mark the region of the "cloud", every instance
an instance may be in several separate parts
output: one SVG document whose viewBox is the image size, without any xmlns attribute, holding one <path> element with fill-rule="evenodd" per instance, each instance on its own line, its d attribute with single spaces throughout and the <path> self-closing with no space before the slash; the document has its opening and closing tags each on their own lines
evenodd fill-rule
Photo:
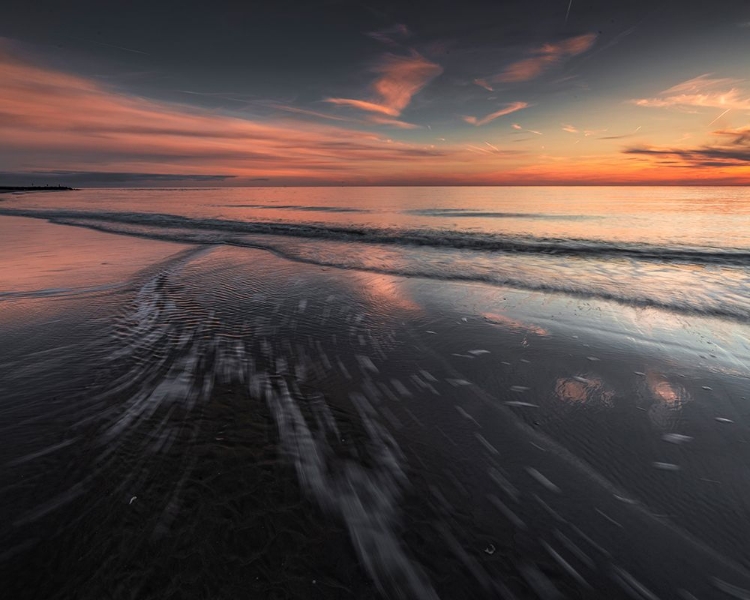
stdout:
<svg viewBox="0 0 750 600">
<path fill-rule="evenodd" d="M 326 102 L 338 105 L 345 105 L 363 111 L 386 115 L 392 117 L 398 117 L 409 104 L 412 98 L 428 84 L 431 80 L 441 74 L 443 70 L 441 66 L 428 60 L 416 52 L 412 52 L 410 56 L 398 56 L 389 54 L 372 70 L 380 75 L 371 85 L 374 98 L 370 100 L 365 100 L 345 98 L 325 98 Z"/>
<path fill-rule="evenodd" d="M 478 78 L 474 80 L 475 84 L 487 90 L 488 91 L 493 92 L 494 90 L 486 79 L 480 78 Z"/>
<path fill-rule="evenodd" d="M 750 148 L 737 148 L 705 147 L 693 149 L 683 149 L 648 147 L 627 148 L 624 152 L 628 154 L 646 155 L 654 157 L 661 157 L 665 159 L 678 159 L 679 163 L 669 160 L 664 160 L 663 164 L 676 164 L 683 163 L 679 166 L 692 167 L 738 166 L 747 167 L 750 163 Z"/>
<path fill-rule="evenodd" d="M 662 92 L 656 97 L 630 100 L 634 105 L 645 107 L 668 108 L 689 108 L 704 107 L 722 109 L 750 110 L 750 95 L 742 92 L 736 85 L 743 83 L 742 80 L 723 78 L 711 78 L 709 74 L 705 74 L 676 85 Z"/>
<path fill-rule="evenodd" d="M 383 125 L 395 127 L 401 129 L 412 130 L 421 128 L 421 126 L 416 124 L 411 123 L 387 117 L 382 117 L 375 115 L 368 117 L 368 120 L 373 123 Z"/>
<path fill-rule="evenodd" d="M 562 126 L 562 130 L 569 133 L 578 133 L 579 131 L 578 129 L 573 126 L 569 124 L 563 124 Z"/>
<path fill-rule="evenodd" d="M 719 130 L 712 133 L 718 136 L 730 139 L 714 144 L 709 144 L 694 148 L 676 148 L 649 146 L 638 146 L 625 149 L 624 153 L 628 154 L 654 157 L 663 163 L 688 167 L 742 167 L 747 168 L 750 164 L 750 127 L 738 129 Z"/>
<path fill-rule="evenodd" d="M 332 104 L 348 106 L 364 111 L 378 113 L 390 116 L 400 116 L 400 110 L 387 105 L 381 104 L 374 102 L 353 99 L 343 98 L 326 98 L 325 101 Z"/>
<path fill-rule="evenodd" d="M 0 161 L 4 170 L 19 173 L 38 171 L 142 173 L 177 175 L 243 178 L 272 177 L 276 181 L 347 181 L 376 182 L 388 177 L 427 177 L 426 173 L 458 171 L 474 168 L 465 149 L 444 145 L 437 149 L 425 145 L 386 140 L 372 132 L 290 118 L 257 121 L 181 104 L 146 99 L 123 93 L 86 78 L 36 65 L 11 54 L 14 47 L 0 40 Z M 384 84 L 383 93 L 396 108 L 405 102 L 404 97 Z M 390 126 L 410 128 L 414 126 L 376 113 Z M 397 86 L 398 77 L 393 75 L 388 84 Z"/>
<path fill-rule="evenodd" d="M 726 129 L 718 130 L 713 132 L 714 135 L 728 136 L 733 138 L 732 143 L 739 145 L 745 144 L 750 146 L 750 126 L 746 127 L 733 129 Z"/>
<path fill-rule="evenodd" d="M 399 46 L 400 44 L 399 40 L 405 39 L 411 36 L 411 33 L 406 25 L 402 24 L 395 24 L 393 26 L 376 31 L 367 33 L 368 36 L 380 42 L 390 46 Z"/>
<path fill-rule="evenodd" d="M 519 132 L 524 132 L 531 133 L 537 135 L 543 135 L 542 132 L 537 131 L 535 130 L 527 129 L 523 128 L 520 124 L 516 123 L 513 123 L 512 126 L 513 129 Z"/>
<path fill-rule="evenodd" d="M 525 102 L 513 102 L 505 107 L 480 119 L 473 116 L 467 116 L 463 117 L 464 121 L 475 126 L 482 126 L 502 116 L 510 114 L 526 108 L 530 105 Z"/>
<path fill-rule="evenodd" d="M 490 77 L 477 79 L 473 82 L 490 91 L 493 91 L 492 83 L 515 83 L 527 81 L 537 78 L 550 68 L 559 64 L 570 58 L 586 52 L 593 46 L 598 34 L 590 33 L 581 35 L 556 43 L 548 43 L 532 50 L 529 57 L 513 63 L 501 72 Z"/>
<path fill-rule="evenodd" d="M 277 103 L 272 103 L 269 107 L 286 112 L 287 112 L 331 120 L 343 122 L 359 122 L 355 119 L 336 115 L 332 115 L 311 110 Z"/>
</svg>

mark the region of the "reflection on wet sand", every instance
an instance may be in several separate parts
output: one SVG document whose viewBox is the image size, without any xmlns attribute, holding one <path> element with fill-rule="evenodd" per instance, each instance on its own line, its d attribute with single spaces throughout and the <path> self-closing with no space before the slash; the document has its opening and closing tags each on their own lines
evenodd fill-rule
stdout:
<svg viewBox="0 0 750 600">
<path fill-rule="evenodd" d="M 261 597 L 334 596 L 417 598 L 607 598 L 702 597 L 750 581 L 726 556 L 747 557 L 730 535 L 748 527 L 734 516 L 743 502 L 731 497 L 726 511 L 715 510 L 702 489 L 674 487 L 670 455 L 687 437 L 664 437 L 649 426 L 676 416 L 691 397 L 662 359 L 645 375 L 622 366 L 647 360 L 604 332 L 583 331 L 574 316 L 582 305 L 571 302 L 563 316 L 535 325 L 521 309 L 513 312 L 498 289 L 313 267 L 283 260 L 263 251 L 211 246 L 156 265 L 108 296 L 113 312 L 68 356 L 62 347 L 53 364 L 32 353 L 0 361 L 0 389 L 16 403 L 2 413 L 8 485 L 1 505 L 12 518 L 8 544 L 19 564 L 30 556 L 70 582 L 60 591 L 50 578 L 48 597 L 100 598 L 112 590 L 123 598 L 131 577 L 148 582 L 143 588 L 186 598 L 198 582 L 205 591 Z M 644 508 L 659 495 L 672 500 L 676 517 L 666 526 Z M 735 422 L 709 423 L 741 436 L 742 415 L 726 412 Z M 711 517 L 697 522 L 684 518 L 691 501 Z M 55 532 L 55 545 L 31 535 L 35 529 Z M 518 304 L 527 309 L 544 296 L 524 294 Z M 564 305 L 548 303 L 543 314 L 563 313 Z M 426 308 L 417 299 L 444 303 L 439 311 Z M 650 420 L 634 405 L 639 392 Z M 170 562 L 172 556 L 187 556 L 189 566 Z M 559 334 L 563 326 L 578 328 L 575 336 Z M 461 298 L 461 311 L 445 299 Z M 70 367 L 78 366 L 77 377 L 67 380 Z M 39 575 L 28 569 L 25 582 Z"/>
<path fill-rule="evenodd" d="M 604 383 L 600 378 L 589 375 L 584 376 L 577 376 L 566 378 L 559 378 L 555 387 L 555 393 L 560 400 L 570 403 L 583 403 L 594 402 L 603 406 L 611 406 L 614 395 L 614 391 L 606 387 Z"/>
<path fill-rule="evenodd" d="M 679 422 L 681 410 L 692 398 L 685 388 L 668 380 L 667 376 L 655 371 L 648 371 L 645 376 L 645 380 L 651 398 L 656 401 L 649 404 L 647 413 L 651 424 L 661 430 L 669 430 Z"/>
<path fill-rule="evenodd" d="M 653 396 L 658 401 L 666 404 L 673 408 L 679 408 L 691 399 L 684 388 L 670 382 L 663 374 L 653 371 L 646 372 L 646 381 Z"/>
<path fill-rule="evenodd" d="M 495 312 L 486 312 L 481 315 L 487 322 L 503 326 L 512 331 L 531 333 L 540 336 L 546 336 L 550 333 L 545 329 L 533 324 L 524 322 Z"/>
<path fill-rule="evenodd" d="M 407 288 L 399 278 L 391 276 L 364 272 L 360 272 L 353 275 L 353 281 L 358 287 L 352 286 L 351 293 L 358 294 L 374 313 L 387 314 L 395 312 L 411 313 L 412 318 L 417 313 L 423 312 L 423 307 L 409 297 Z"/>
</svg>

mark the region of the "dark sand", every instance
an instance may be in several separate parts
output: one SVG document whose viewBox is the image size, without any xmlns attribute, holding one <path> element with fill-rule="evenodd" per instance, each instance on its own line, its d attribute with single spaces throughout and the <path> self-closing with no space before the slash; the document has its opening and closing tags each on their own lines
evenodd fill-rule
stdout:
<svg viewBox="0 0 750 600">
<path fill-rule="evenodd" d="M 0 515 L 0 586 L 6 598 L 681 598 L 732 598 L 750 588 L 748 441 L 748 379 L 732 365 L 744 347 L 721 320 L 683 321 L 666 313 L 475 285 L 447 283 L 321 268 L 286 261 L 261 250 L 173 246 L 173 256 L 140 272 L 121 288 L 73 295 L 5 299 L 0 310 Z"/>
</svg>

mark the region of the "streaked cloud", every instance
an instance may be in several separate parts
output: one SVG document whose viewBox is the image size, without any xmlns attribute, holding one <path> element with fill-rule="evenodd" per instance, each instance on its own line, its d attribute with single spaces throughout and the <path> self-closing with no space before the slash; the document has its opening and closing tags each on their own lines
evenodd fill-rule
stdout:
<svg viewBox="0 0 750 600">
<path fill-rule="evenodd" d="M 494 91 L 494 90 L 490 84 L 486 79 L 479 78 L 474 80 L 474 83 L 479 86 L 491 92 Z"/>
<path fill-rule="evenodd" d="M 411 36 L 411 33 L 407 26 L 399 23 L 390 27 L 367 33 L 369 37 L 387 45 L 394 46 L 400 45 L 400 40 L 403 40 Z"/>
<path fill-rule="evenodd" d="M 409 130 L 422 128 L 420 126 L 415 124 L 392 118 L 386 117 L 381 117 L 376 115 L 367 116 L 369 121 L 376 124 L 395 127 L 401 129 L 405 129 Z"/>
<path fill-rule="evenodd" d="M 348 106 L 362 111 L 375 113 L 397 118 L 410 103 L 413 97 L 420 91 L 434 78 L 441 74 L 443 70 L 441 66 L 413 51 L 409 56 L 398 56 L 391 54 L 386 55 L 372 70 L 380 75 L 371 85 L 373 99 L 366 100 L 347 98 L 325 98 L 326 102 L 338 105 Z"/>
<path fill-rule="evenodd" d="M 516 123 L 513 123 L 512 126 L 513 129 L 519 132 L 524 132 L 531 133 L 537 135 L 542 135 L 542 132 L 534 130 L 523 128 L 520 124 Z"/>
<path fill-rule="evenodd" d="M 109 172 L 136 173 L 245 178 L 265 178 L 318 181 L 344 176 L 349 180 L 376 181 L 383 177 L 424 173 L 451 168 L 457 172 L 470 165 L 468 152 L 458 147 L 432 147 L 385 139 L 373 132 L 290 119 L 256 121 L 185 105 L 147 99 L 125 94 L 85 78 L 57 71 L 16 58 L 4 46 L 0 46 L 0 80 L 3 86 L 0 96 L 0 159 L 6 171 L 30 172 L 42 165 L 48 172 Z M 405 101 L 396 92 L 389 94 L 394 107 Z M 402 127 L 413 127 L 385 116 L 386 124 Z"/>
<path fill-rule="evenodd" d="M 742 167 L 744 172 L 750 166 L 750 126 L 746 128 L 719 130 L 712 133 L 721 138 L 718 142 L 691 148 L 679 148 L 647 145 L 631 147 L 624 150 L 625 154 L 648 156 L 657 160 L 663 164 L 688 167 Z"/>
<path fill-rule="evenodd" d="M 492 84 L 501 83 L 515 83 L 528 81 L 537 78 L 550 68 L 560 64 L 570 58 L 583 53 L 592 48 L 597 38 L 597 34 L 589 33 L 566 39 L 557 43 L 548 43 L 532 50 L 530 56 L 511 64 L 499 73 L 490 77 L 477 79 L 473 82 L 487 90 L 493 91 Z"/>
<path fill-rule="evenodd" d="M 733 138 L 733 144 L 745 144 L 750 145 L 750 126 L 733 129 L 723 129 L 712 132 L 714 135 L 729 136 Z"/>
<path fill-rule="evenodd" d="M 725 78 L 711 78 L 710 74 L 705 74 L 676 85 L 651 98 L 634 99 L 631 102 L 638 106 L 662 108 L 698 108 L 703 107 L 727 110 L 750 110 L 750 95 L 738 87 L 744 80 Z"/>
<path fill-rule="evenodd" d="M 577 128 L 572 125 L 568 124 L 563 124 L 562 126 L 562 130 L 569 133 L 578 133 L 579 131 Z"/>
<path fill-rule="evenodd" d="M 342 122 L 359 122 L 355 119 L 338 115 L 334 115 L 288 105 L 274 103 L 269 106 L 274 109 L 286 112 L 330 120 Z"/>
<path fill-rule="evenodd" d="M 518 111 L 526 108 L 530 105 L 526 102 L 513 102 L 505 107 L 482 118 L 478 118 L 473 116 L 467 116 L 463 117 L 464 121 L 475 126 L 482 126 L 498 118 Z"/>
</svg>

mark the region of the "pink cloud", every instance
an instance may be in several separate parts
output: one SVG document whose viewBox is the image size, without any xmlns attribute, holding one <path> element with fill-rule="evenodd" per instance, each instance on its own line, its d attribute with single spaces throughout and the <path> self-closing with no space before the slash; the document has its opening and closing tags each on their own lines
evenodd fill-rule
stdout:
<svg viewBox="0 0 750 600">
<path fill-rule="evenodd" d="M 107 87 L 98 82 L 19 60 L 11 54 L 12 47 L 0 43 L 0 162 L 5 170 L 20 173 L 31 171 L 111 172 L 197 176 L 205 175 L 233 177 L 237 180 L 259 178 L 296 183 L 336 182 L 363 183 L 430 181 L 439 174 L 459 178 L 490 168 L 464 147 L 444 144 L 438 148 L 425 144 L 400 142 L 360 128 L 376 123 L 405 129 L 418 127 L 382 113 L 369 113 L 354 123 L 316 123 L 294 118 L 295 113 L 309 114 L 305 109 L 292 110 L 290 117 L 257 121 L 191 106 L 137 97 Z M 401 96 L 392 93 L 393 105 L 398 107 Z"/>
<path fill-rule="evenodd" d="M 505 107 L 482 118 L 478 118 L 473 116 L 467 116 L 463 117 L 464 121 L 475 126 L 482 126 L 502 116 L 510 114 L 526 108 L 530 105 L 525 102 L 514 102 Z"/>
<path fill-rule="evenodd" d="M 513 130 L 525 132 L 537 135 L 543 135 L 542 132 L 535 130 L 527 129 L 523 128 L 520 124 L 516 123 L 513 123 L 512 126 Z"/>
<path fill-rule="evenodd" d="M 327 98 L 325 101 L 332 104 L 339 105 L 349 106 L 360 110 L 383 114 L 391 116 L 399 116 L 401 111 L 386 105 L 367 101 L 344 98 Z"/>
<path fill-rule="evenodd" d="M 443 70 L 441 66 L 428 60 L 416 52 L 412 52 L 411 56 L 403 57 L 389 54 L 372 70 L 380 75 L 371 85 L 374 99 L 366 100 L 343 98 L 328 98 L 324 101 L 335 104 L 349 106 L 364 111 L 378 113 L 397 118 L 409 104 L 414 96 L 426 86 L 432 79 L 441 74 Z"/>
<path fill-rule="evenodd" d="M 494 90 L 487 80 L 482 78 L 478 78 L 474 80 L 475 84 L 487 90 L 488 91 L 493 92 Z"/>
<path fill-rule="evenodd" d="M 704 107 L 728 110 L 750 110 L 750 95 L 740 90 L 737 85 L 743 83 L 742 80 L 723 78 L 712 78 L 707 73 L 676 85 L 662 92 L 657 97 L 637 99 L 630 101 L 638 106 L 664 108 L 689 108 Z"/>
<path fill-rule="evenodd" d="M 293 120 L 252 121 L 183 105 L 145 99 L 120 93 L 87 79 L 27 63 L 14 57 L 0 45 L 0 78 L 4 90 L 0 97 L 0 159 L 5 169 L 21 171 L 25 169 L 108 170 L 181 173 L 219 173 L 243 176 L 325 178 L 336 172 L 373 176 L 382 171 L 392 172 L 400 165 L 411 163 L 410 168 L 433 168 L 451 156 L 461 162 L 461 151 L 448 148 L 437 150 L 418 144 L 390 143 L 371 132 Z M 413 125 L 386 118 L 386 124 L 407 128 Z"/>
<path fill-rule="evenodd" d="M 477 79 L 474 83 L 492 91 L 491 83 L 514 83 L 528 81 L 536 78 L 550 68 L 570 58 L 586 52 L 594 45 L 597 35 L 593 33 L 589 33 L 564 40 L 558 43 L 547 43 L 531 51 L 531 56 L 511 64 L 501 72 L 488 78 Z"/>
<path fill-rule="evenodd" d="M 369 115 L 367 119 L 370 122 L 377 124 L 395 127 L 401 129 L 412 130 L 421 128 L 420 126 L 415 124 L 403 121 L 396 119 L 386 117 L 382 117 L 375 115 Z"/>
</svg>

